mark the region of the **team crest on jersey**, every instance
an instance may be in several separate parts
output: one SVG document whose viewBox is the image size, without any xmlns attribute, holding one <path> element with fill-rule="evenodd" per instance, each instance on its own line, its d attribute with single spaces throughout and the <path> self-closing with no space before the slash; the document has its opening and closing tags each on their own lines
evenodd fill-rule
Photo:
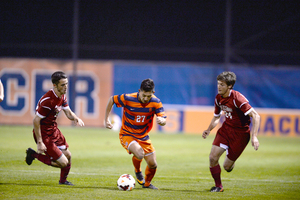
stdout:
<svg viewBox="0 0 300 200">
<path fill-rule="evenodd" d="M 222 110 L 227 112 L 231 112 L 234 111 L 230 108 L 224 105 L 220 105 L 221 109 Z"/>
<path fill-rule="evenodd" d="M 62 109 L 62 106 L 57 106 L 56 104 L 55 109 L 55 114 L 56 112 L 55 116 L 57 117 L 59 113 Z"/>
<path fill-rule="evenodd" d="M 230 108 L 224 105 L 220 105 L 221 108 L 224 112 L 226 118 L 228 118 L 232 119 L 232 111 L 234 111 Z"/>
</svg>

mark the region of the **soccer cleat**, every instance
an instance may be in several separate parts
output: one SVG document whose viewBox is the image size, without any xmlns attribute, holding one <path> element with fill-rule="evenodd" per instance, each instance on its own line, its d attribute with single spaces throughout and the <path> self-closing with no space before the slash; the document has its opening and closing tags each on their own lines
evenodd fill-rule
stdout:
<svg viewBox="0 0 300 200">
<path fill-rule="evenodd" d="M 212 187 L 210 191 L 211 192 L 222 192 L 225 190 L 223 188 L 219 187 Z"/>
<path fill-rule="evenodd" d="M 137 181 L 140 185 L 144 185 L 145 181 L 144 177 L 143 176 L 142 172 L 137 172 L 135 173 L 136 175 Z"/>
<path fill-rule="evenodd" d="M 59 185 L 65 185 L 74 186 L 74 184 L 70 183 L 72 182 L 66 181 L 63 183 L 62 184 L 59 180 Z"/>
<path fill-rule="evenodd" d="M 31 165 L 33 161 L 35 158 L 33 156 L 34 153 L 36 153 L 32 148 L 28 148 L 26 151 L 26 156 L 25 160 L 28 165 Z"/>
<path fill-rule="evenodd" d="M 142 187 L 145 188 L 159 190 L 159 188 L 155 187 L 155 186 L 151 184 L 148 186 L 143 185 Z"/>
</svg>

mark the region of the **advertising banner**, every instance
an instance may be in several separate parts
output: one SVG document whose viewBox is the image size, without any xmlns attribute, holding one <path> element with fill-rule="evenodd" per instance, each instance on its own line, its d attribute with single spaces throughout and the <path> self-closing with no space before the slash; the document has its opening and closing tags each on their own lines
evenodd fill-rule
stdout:
<svg viewBox="0 0 300 200">
<path fill-rule="evenodd" d="M 35 110 L 38 100 L 50 89 L 54 87 L 51 81 L 51 75 L 56 71 L 64 71 L 68 76 L 68 87 L 67 96 L 68 102 L 71 108 L 84 122 L 88 126 L 103 126 L 106 103 L 111 94 L 112 88 L 112 76 L 113 66 L 111 62 L 87 61 L 78 61 L 76 68 L 76 74 L 74 74 L 72 61 L 64 60 L 32 59 L 0 59 L 0 78 L 3 84 L 5 97 L 3 102 L 0 103 L 0 124 L 10 124 L 31 125 L 35 114 Z M 63 112 L 60 112 L 57 121 L 59 125 L 72 125 L 71 121 L 67 119 Z M 71 88 L 74 87 L 74 93 Z M 74 83 L 76 78 L 76 84 Z"/>
<path fill-rule="evenodd" d="M 104 62 L 88 60 L 79 60 L 74 69 L 74 63 L 69 60 L 31 59 L 10 59 L 2 58 L 0 61 L 0 78 L 4 87 L 5 98 L 0 104 L 0 124 L 15 125 L 32 125 L 32 121 L 35 114 L 35 109 L 38 101 L 47 91 L 53 87 L 51 80 L 52 73 L 56 71 L 64 71 L 68 76 L 68 87 L 67 96 L 68 102 L 72 110 L 85 122 L 86 126 L 104 127 L 104 120 L 105 110 L 109 97 L 114 94 L 118 94 L 129 93 L 138 91 L 141 81 L 145 78 L 153 78 L 156 84 L 156 90 L 155 94 L 161 99 L 168 117 L 166 126 L 162 127 L 154 123 L 152 132 L 159 132 L 169 134 L 175 133 L 200 134 L 207 128 L 213 116 L 214 107 L 207 102 L 214 102 L 214 98 L 216 93 L 213 88 L 216 88 L 214 78 L 216 74 L 209 66 L 202 68 L 190 67 L 190 71 L 186 67 L 168 64 L 167 66 L 160 66 L 155 64 L 142 67 L 138 63 L 132 66 L 124 63 Z M 259 135 L 274 136 L 287 136 L 296 137 L 300 136 L 300 109 L 290 106 L 295 109 L 285 108 L 265 108 L 257 107 L 254 102 L 252 105 L 261 116 L 261 122 L 259 131 Z M 115 124 L 115 131 L 119 130 L 121 122 L 122 109 L 113 107 L 111 119 Z M 72 125 L 71 121 L 67 119 L 62 111 L 58 117 L 57 121 L 59 125 Z M 224 117 L 221 117 L 220 123 L 212 132 L 214 135 L 224 120 Z M 170 77 L 164 79 L 160 77 L 169 73 Z M 189 80 L 193 76 L 195 81 Z M 205 74 L 210 76 L 202 78 Z M 297 94 L 294 99 L 298 99 Z M 248 88 L 244 87 L 243 91 Z"/>
<path fill-rule="evenodd" d="M 156 126 L 153 127 L 158 131 L 162 131 L 166 133 L 177 133 L 198 134 L 202 134 L 208 127 L 213 117 L 214 107 L 212 106 L 193 106 L 177 105 L 168 104 L 164 105 L 167 116 L 167 123 L 164 127 Z M 292 109 L 270 109 L 254 108 L 259 114 L 261 118 L 260 126 L 259 130 L 258 135 L 273 136 L 283 136 L 300 137 L 300 110 Z M 213 129 L 211 133 L 215 134 L 220 126 L 221 126 L 225 119 L 223 115 L 222 115 L 219 123 L 216 128 Z"/>
</svg>

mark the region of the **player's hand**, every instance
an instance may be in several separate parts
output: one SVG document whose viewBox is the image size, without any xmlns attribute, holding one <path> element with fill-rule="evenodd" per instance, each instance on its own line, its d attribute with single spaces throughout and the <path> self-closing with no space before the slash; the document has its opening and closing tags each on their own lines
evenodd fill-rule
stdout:
<svg viewBox="0 0 300 200">
<path fill-rule="evenodd" d="M 207 137 L 210 133 L 210 131 L 209 130 L 205 130 L 205 132 L 204 130 L 202 136 L 205 140 Z"/>
<path fill-rule="evenodd" d="M 158 124 L 162 126 L 166 125 L 166 118 L 161 117 L 157 117 L 156 120 Z"/>
<path fill-rule="evenodd" d="M 42 142 L 38 142 L 37 145 L 37 153 L 41 153 L 40 154 L 44 153 L 47 149 L 44 143 Z"/>
<path fill-rule="evenodd" d="M 105 127 L 109 129 L 112 129 L 113 127 L 113 126 L 108 118 L 106 121 L 105 119 Z"/>
<path fill-rule="evenodd" d="M 258 151 L 259 146 L 259 142 L 257 137 L 255 135 L 254 137 L 252 137 L 251 141 L 252 145 L 256 151 L 257 149 Z"/>
<path fill-rule="evenodd" d="M 76 118 L 74 121 L 75 125 L 84 126 L 84 122 L 79 118 Z"/>
</svg>

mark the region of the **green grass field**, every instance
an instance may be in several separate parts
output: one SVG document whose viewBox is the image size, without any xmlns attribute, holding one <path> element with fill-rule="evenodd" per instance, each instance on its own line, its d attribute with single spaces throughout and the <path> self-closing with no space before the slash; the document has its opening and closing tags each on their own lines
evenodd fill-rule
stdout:
<svg viewBox="0 0 300 200">
<path fill-rule="evenodd" d="M 64 127 L 60 128 L 69 143 L 72 154 L 72 166 L 68 180 L 73 182 L 76 186 L 62 186 L 58 184 L 60 169 L 47 166 L 35 160 L 30 167 L 24 162 L 25 150 L 29 147 L 37 149 L 32 137 L 32 128 L 28 126 L 0 126 L 0 199 L 282 199 L 300 199 L 300 138 L 282 138 L 260 137 L 260 149 L 255 152 L 250 143 L 236 163 L 235 169 L 229 174 L 222 169 L 222 178 L 225 191 L 221 193 L 210 193 L 209 189 L 215 185 L 209 171 L 208 162 L 208 157 L 214 135 L 210 136 L 205 140 L 198 135 L 168 134 L 149 134 L 156 150 L 158 169 L 152 183 L 161 189 L 157 191 L 143 189 L 137 184 L 135 189 L 129 192 L 119 191 L 116 185 L 116 181 L 121 174 L 128 173 L 134 175 L 130 156 L 120 145 L 117 132 L 102 129 L 90 128 Z M 145 162 L 143 162 L 142 169 L 146 168 Z M 221 165 L 224 159 L 224 154 L 221 159 Z"/>
</svg>

